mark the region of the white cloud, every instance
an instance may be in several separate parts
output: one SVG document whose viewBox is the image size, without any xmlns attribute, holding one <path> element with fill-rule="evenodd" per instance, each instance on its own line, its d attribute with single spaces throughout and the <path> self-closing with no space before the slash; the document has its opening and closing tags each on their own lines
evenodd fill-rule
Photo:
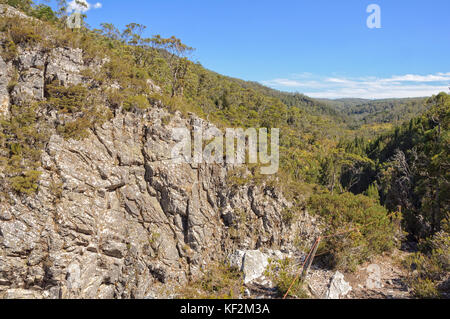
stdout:
<svg viewBox="0 0 450 319">
<path fill-rule="evenodd" d="M 85 0 L 73 0 L 68 3 L 68 6 L 67 11 L 70 12 L 77 12 L 84 13 L 88 11 L 93 8 L 98 9 L 102 7 L 102 4 L 99 2 L 92 4 Z"/>
<path fill-rule="evenodd" d="M 281 79 L 276 79 L 269 81 L 264 81 L 263 83 L 267 85 L 290 87 L 301 87 L 308 86 L 307 83 L 308 82 L 302 82 L 294 80 L 285 79 L 279 78 Z"/>
<path fill-rule="evenodd" d="M 422 76 L 424 75 L 419 75 L 409 74 L 401 76 L 394 76 L 388 79 L 385 79 L 386 82 L 397 82 L 401 81 L 408 82 L 431 82 L 442 81 L 446 81 L 450 79 L 450 73 L 439 73 L 435 75 L 431 75 L 433 74 Z"/>
<path fill-rule="evenodd" d="M 326 79 L 327 82 L 336 83 L 349 83 L 350 81 L 346 79 L 340 78 L 330 78 Z"/>
<path fill-rule="evenodd" d="M 292 75 L 292 79 L 284 78 L 280 78 L 262 82 L 262 84 L 281 90 L 294 91 L 299 91 L 309 96 L 317 98 L 338 98 L 349 97 L 375 99 L 384 98 L 394 98 L 430 96 L 443 91 L 448 92 L 450 83 L 450 72 L 424 75 L 411 74 L 399 75 L 395 75 L 383 78 L 371 77 L 350 78 L 346 77 L 322 77 L 303 73 L 301 79 L 296 75 Z"/>
</svg>

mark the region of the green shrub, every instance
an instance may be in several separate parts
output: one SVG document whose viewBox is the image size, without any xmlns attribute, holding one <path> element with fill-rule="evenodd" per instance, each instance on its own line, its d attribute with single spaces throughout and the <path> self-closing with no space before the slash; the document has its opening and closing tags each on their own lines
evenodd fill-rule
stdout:
<svg viewBox="0 0 450 319">
<path fill-rule="evenodd" d="M 2 57 L 5 62 L 8 62 L 14 60 L 17 56 L 18 53 L 16 44 L 11 40 L 7 40 L 4 46 L 4 48 L 1 54 Z"/>
<path fill-rule="evenodd" d="M 201 278 L 190 283 L 179 291 L 183 298 L 192 299 L 235 299 L 243 294 L 243 280 L 242 273 L 224 264 L 213 264 L 206 270 Z"/>
<path fill-rule="evenodd" d="M 378 186 L 376 182 L 374 182 L 374 183 L 370 185 L 365 193 L 365 195 L 369 197 L 370 198 L 374 199 L 375 201 L 379 203 L 380 201 L 380 197 L 378 189 Z"/>
<path fill-rule="evenodd" d="M 437 288 L 435 283 L 431 280 L 427 278 L 426 279 L 418 278 L 411 283 L 411 284 L 414 294 L 417 298 L 426 299 L 435 299 L 440 298 L 440 294 Z"/>
<path fill-rule="evenodd" d="M 88 119 L 84 118 L 80 118 L 73 121 L 68 122 L 63 125 L 59 125 L 57 128 L 57 132 L 67 140 L 68 139 L 81 140 L 87 137 L 88 137 L 89 133 L 88 134 L 88 129 L 92 126 L 90 121 Z"/>
<path fill-rule="evenodd" d="M 108 105 L 113 108 L 118 108 L 122 106 L 126 97 L 125 96 L 120 90 L 108 90 L 106 93 L 106 97 Z"/>
<path fill-rule="evenodd" d="M 40 43 L 42 44 L 46 41 L 43 41 L 42 30 L 43 29 L 39 22 L 35 21 L 27 21 L 21 18 L 17 17 L 8 17 L 3 19 L 0 23 L 0 30 L 7 30 L 9 39 L 16 44 L 33 44 Z"/>
<path fill-rule="evenodd" d="M 150 104 L 147 97 L 143 95 L 137 95 L 135 96 L 131 96 L 127 98 L 123 105 L 124 110 L 129 111 L 135 109 L 139 109 L 144 110 L 150 107 Z"/>
<path fill-rule="evenodd" d="M 415 253 L 404 260 L 404 264 L 409 271 L 407 281 L 408 285 L 412 288 L 414 295 L 419 298 L 438 298 L 441 296 L 440 285 L 443 280 L 446 280 L 446 276 L 450 273 L 450 234 L 441 230 L 441 232 L 419 244 L 421 251 Z"/>
<path fill-rule="evenodd" d="M 0 145 L 0 153 L 7 155 L 2 161 L 4 166 L 4 172 L 6 176 L 5 182 L 15 191 L 20 193 L 31 194 L 37 190 L 37 184 L 40 174 L 37 170 L 40 165 L 40 160 L 41 152 L 48 137 L 45 133 L 45 125 L 38 126 L 38 120 L 36 114 L 36 105 L 29 105 L 19 106 L 11 105 L 11 118 L 1 121 L 0 126 L 2 130 L 2 142 Z"/>
<path fill-rule="evenodd" d="M 292 260 L 288 258 L 279 261 L 271 261 L 267 270 L 266 269 L 266 274 L 272 281 L 276 286 L 277 289 L 280 296 L 283 296 L 289 291 L 288 296 L 295 298 L 304 299 L 310 298 L 308 294 L 304 287 L 305 283 L 297 279 L 292 286 L 297 274 L 294 272 L 300 270 L 296 267 L 293 267 Z"/>
<path fill-rule="evenodd" d="M 51 22 L 55 22 L 57 21 L 57 17 L 54 11 L 50 7 L 46 5 L 40 4 L 35 7 L 31 15 L 36 18 L 45 21 Z"/>
<path fill-rule="evenodd" d="M 100 100 L 97 96 L 97 92 L 90 91 L 85 87 L 81 85 L 77 85 L 65 87 L 56 81 L 46 86 L 46 92 L 47 102 L 42 102 L 55 109 L 61 114 L 72 115 L 72 118 L 68 118 L 65 122 L 57 127 L 57 132 L 66 139 L 71 139 L 79 140 L 88 137 L 88 129 L 102 123 L 111 117 L 112 113 L 110 109 L 105 107 L 99 106 Z"/>
<path fill-rule="evenodd" d="M 23 174 L 23 175 L 11 177 L 10 180 L 11 185 L 12 189 L 16 191 L 17 192 L 29 195 L 35 192 L 36 191 L 38 187 L 37 183 L 39 178 L 41 174 L 41 172 L 37 171 L 28 171 Z"/>
<path fill-rule="evenodd" d="M 340 269 L 345 271 L 354 270 L 357 265 L 367 260 L 372 256 L 393 249 L 395 245 L 396 223 L 389 218 L 387 210 L 378 204 L 375 200 L 362 195 L 354 195 L 350 193 L 344 193 L 338 195 L 326 194 L 313 195 L 310 199 L 308 205 L 311 212 L 321 216 L 325 226 L 325 235 L 332 235 L 324 240 L 323 246 L 327 257 L 326 259 L 331 267 Z M 394 219 L 401 218 L 396 213 Z"/>
<path fill-rule="evenodd" d="M 6 4 L 13 7 L 26 12 L 30 12 L 32 8 L 32 5 L 33 1 L 31 0 L 0 0 L 0 4 Z"/>
<path fill-rule="evenodd" d="M 80 111 L 84 109 L 87 103 L 88 91 L 84 86 L 80 85 L 71 86 L 67 87 L 60 85 L 56 80 L 46 86 L 46 92 L 45 92 L 47 99 L 49 105 L 55 109 L 63 113 L 75 113 Z"/>
<path fill-rule="evenodd" d="M 281 214 L 283 223 L 287 225 L 291 225 L 293 221 L 294 221 L 297 214 L 297 207 L 293 207 L 291 208 L 286 208 L 282 210 Z"/>
</svg>

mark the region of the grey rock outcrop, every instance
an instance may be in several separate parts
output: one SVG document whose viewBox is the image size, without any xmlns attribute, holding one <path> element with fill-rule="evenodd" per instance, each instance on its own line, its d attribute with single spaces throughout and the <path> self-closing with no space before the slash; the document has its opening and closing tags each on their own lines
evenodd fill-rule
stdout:
<svg viewBox="0 0 450 319">
<path fill-rule="evenodd" d="M 244 283 L 249 283 L 256 279 L 262 277 L 269 263 L 268 256 L 257 250 L 252 251 L 247 251 L 243 259 L 243 264 L 242 268 L 244 275 Z"/>
<path fill-rule="evenodd" d="M 76 85 L 82 83 L 83 78 L 80 72 L 86 68 L 83 62 L 81 49 L 59 48 L 52 49 L 49 53 L 47 49 L 36 47 L 19 47 L 18 57 L 16 63 L 18 66 L 17 70 L 18 78 L 17 82 L 11 92 L 11 101 L 15 104 L 20 104 L 26 102 L 44 100 L 44 89 L 45 83 L 56 81 L 63 85 Z"/>
<path fill-rule="evenodd" d="M 264 279 L 266 269 L 267 269 L 270 260 L 275 261 L 280 261 L 286 258 L 293 258 L 292 254 L 283 253 L 279 250 L 264 249 L 264 252 L 257 250 L 237 250 L 228 256 L 228 264 L 232 267 L 240 271 L 244 274 L 244 283 L 248 284 L 252 282 L 256 279 Z"/>
<path fill-rule="evenodd" d="M 344 275 L 338 271 L 332 276 L 329 287 L 325 297 L 327 299 L 341 299 L 341 298 L 346 296 L 352 289 L 352 288 L 349 283 L 345 281 Z"/>
<path fill-rule="evenodd" d="M 148 78 L 147 83 L 149 87 L 151 92 L 155 93 L 160 94 L 162 93 L 162 89 L 157 85 L 150 79 L 149 80 Z"/>
<path fill-rule="evenodd" d="M 64 85 L 76 85 L 81 83 L 83 78 L 82 77 L 81 72 L 84 68 L 82 50 L 80 49 L 60 48 L 54 48 L 48 57 L 48 61 L 46 68 L 45 80 L 49 82 L 57 80 Z"/>
<path fill-rule="evenodd" d="M 228 256 L 228 260 L 229 266 L 236 269 L 242 272 L 243 260 L 246 253 L 246 252 L 242 250 L 237 250 Z"/>
<path fill-rule="evenodd" d="M 228 256 L 228 261 L 230 266 L 243 272 L 244 276 L 244 283 L 247 284 L 263 276 L 266 269 L 269 264 L 269 256 L 258 250 L 237 250 Z"/>
<path fill-rule="evenodd" d="M 9 115 L 9 104 L 10 100 L 8 90 L 8 86 L 10 79 L 9 75 L 8 74 L 8 67 L 6 63 L 4 61 L 0 55 L 0 117 L 8 117 Z"/>
<path fill-rule="evenodd" d="M 161 125 L 161 119 L 169 114 L 163 109 L 154 108 L 143 116 L 130 113 L 118 115 L 111 121 L 93 130 L 87 139 L 80 141 L 66 140 L 53 133 L 42 157 L 42 175 L 36 196 L 22 198 L 10 193 L 11 201 L 1 200 L 0 208 L 0 295 L 10 296 L 10 289 L 27 289 L 49 297 L 76 298 L 142 298 L 155 292 L 159 284 L 183 284 L 191 277 L 199 276 L 210 262 L 222 260 L 235 249 L 252 249 L 275 246 L 294 247 L 284 234 L 290 230 L 281 220 L 281 213 L 287 203 L 279 193 L 276 198 L 264 193 L 264 186 L 254 187 L 243 186 L 238 189 L 230 189 L 225 181 L 227 166 L 207 165 L 173 164 L 168 157 L 174 141 L 170 139 L 169 126 L 189 125 L 192 120 L 184 120 L 176 113 L 168 126 Z M 264 260 L 255 254 L 246 254 L 244 265 L 247 280 L 264 271 Z M 227 225 L 220 214 L 224 209 L 236 220 L 245 216 L 245 225 L 241 225 L 241 236 L 235 239 L 230 232 L 234 225 Z M 265 209 L 255 210 L 255 196 L 265 203 Z M 54 193 L 55 184 L 61 187 L 59 195 Z M 316 232 L 317 228 L 311 227 L 307 232 Z"/>
<path fill-rule="evenodd" d="M 44 70 L 45 66 L 44 65 L 45 61 L 43 55 L 39 54 L 39 53 L 35 55 L 35 52 L 23 52 L 19 61 L 21 68 L 18 70 L 19 74 L 17 83 L 14 87 L 11 94 L 11 99 L 14 104 L 20 104 L 34 100 L 43 100 L 44 96 Z"/>
<path fill-rule="evenodd" d="M 7 17 L 11 17 L 18 16 L 23 19 L 33 19 L 20 11 L 8 5 L 2 4 L 0 4 L 0 15 Z"/>
<path fill-rule="evenodd" d="M 369 289 L 379 289 L 383 287 L 383 285 L 381 279 L 381 269 L 379 265 L 375 264 L 372 264 L 368 266 L 366 272 L 367 270 L 368 277 L 366 281 L 366 287 Z"/>
</svg>

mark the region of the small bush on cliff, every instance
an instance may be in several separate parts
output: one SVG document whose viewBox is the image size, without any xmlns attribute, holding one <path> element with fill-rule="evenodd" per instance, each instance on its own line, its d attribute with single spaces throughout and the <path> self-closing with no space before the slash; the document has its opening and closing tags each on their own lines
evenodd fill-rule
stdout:
<svg viewBox="0 0 450 319">
<path fill-rule="evenodd" d="M 57 132 L 66 139 L 72 138 L 77 140 L 82 139 L 88 136 L 88 129 L 102 123 L 110 117 L 111 113 L 110 109 L 101 106 L 101 103 L 97 96 L 97 93 L 90 91 L 85 87 L 81 85 L 67 86 L 62 86 L 56 81 L 46 86 L 46 93 L 47 101 L 42 103 L 56 110 L 63 115 L 70 115 L 70 117 L 67 116 L 63 124 L 57 125 Z"/>
<path fill-rule="evenodd" d="M 31 14 L 34 17 L 41 20 L 51 22 L 56 22 L 58 18 L 57 17 L 54 11 L 50 7 L 46 5 L 41 4 L 36 6 Z"/>
<path fill-rule="evenodd" d="M 190 283 L 185 287 L 181 289 L 180 293 L 183 298 L 192 299 L 236 299 L 243 294 L 243 282 L 242 273 L 223 264 L 213 264 L 206 270 L 201 278 Z"/>
<path fill-rule="evenodd" d="M 450 237 L 449 233 L 445 231 L 441 231 L 430 238 L 424 241 L 419 245 L 421 251 L 415 253 L 407 258 L 403 263 L 409 271 L 407 282 L 412 289 L 415 296 L 419 298 L 440 298 L 443 291 L 448 293 L 449 286 L 442 283 L 449 280 L 450 266 Z"/>
<path fill-rule="evenodd" d="M 15 59 L 18 53 L 16 44 L 11 40 L 7 40 L 1 53 L 1 55 L 4 61 L 7 62 L 11 61 L 11 60 Z"/>
<path fill-rule="evenodd" d="M 295 218 L 296 212 L 296 210 L 291 208 L 285 208 L 281 213 L 281 215 L 283 223 L 287 225 L 291 225 Z"/>
<path fill-rule="evenodd" d="M 5 4 L 28 13 L 32 10 L 32 6 L 33 2 L 32 0 L 0 0 L 0 4 Z"/>
<path fill-rule="evenodd" d="M 37 190 L 38 186 L 37 183 L 39 178 L 41 174 L 41 172 L 37 171 L 29 170 L 18 176 L 14 176 L 10 178 L 11 188 L 17 192 L 29 195 L 33 193 Z"/>
<path fill-rule="evenodd" d="M 91 126 L 91 121 L 88 119 L 83 117 L 75 120 L 67 122 L 64 124 L 57 126 L 56 130 L 65 140 L 69 139 L 80 140 L 88 137 L 88 130 Z"/>
<path fill-rule="evenodd" d="M 12 41 L 16 44 L 28 44 L 43 43 L 42 26 L 39 21 L 28 20 L 18 17 L 3 17 L 0 21 L 0 32 L 5 32 L 8 40 Z"/>
<path fill-rule="evenodd" d="M 64 113 L 75 113 L 82 110 L 87 102 L 88 91 L 85 87 L 81 85 L 69 86 L 68 87 L 61 85 L 56 81 L 46 86 L 46 92 L 45 92 L 47 99 L 49 105 L 54 108 Z"/>
<path fill-rule="evenodd" d="M 150 104 L 146 96 L 142 95 L 137 95 L 135 96 L 130 96 L 123 104 L 123 105 L 124 110 L 131 111 L 129 110 L 137 109 L 144 110 L 150 107 Z"/>
<path fill-rule="evenodd" d="M 354 195 L 350 193 L 345 193 L 337 195 L 329 194 L 313 195 L 310 199 L 308 205 L 311 211 L 321 216 L 326 226 L 325 231 L 325 235 L 331 235 L 324 240 L 324 247 L 328 262 L 331 267 L 346 270 L 354 270 L 357 265 L 367 260 L 372 256 L 386 251 L 390 251 L 395 245 L 396 224 L 393 219 L 389 218 L 387 210 L 378 204 L 375 200 L 363 195 Z M 400 217 L 395 213 L 395 219 Z"/>
<path fill-rule="evenodd" d="M 293 263 L 291 259 L 286 258 L 282 260 L 276 261 L 271 261 L 265 274 L 269 277 L 276 286 L 277 289 L 280 296 L 284 296 L 289 290 L 288 296 L 291 297 L 301 299 L 306 299 L 310 297 L 305 289 L 305 283 L 299 280 L 300 279 L 295 280 L 297 275 L 294 271 L 299 271 L 298 267 L 294 267 Z"/>
<path fill-rule="evenodd" d="M 7 177 L 5 181 L 9 187 L 13 190 L 20 193 L 31 194 L 37 190 L 37 182 L 41 172 L 37 171 L 40 166 L 40 161 L 41 151 L 48 137 L 45 131 L 45 125 L 39 125 L 36 113 L 37 107 L 36 103 L 31 105 L 15 106 L 11 106 L 11 115 L 9 119 L 0 121 L 0 126 L 2 134 L 0 149 L 0 156 L 4 165 L 4 172 Z"/>
</svg>

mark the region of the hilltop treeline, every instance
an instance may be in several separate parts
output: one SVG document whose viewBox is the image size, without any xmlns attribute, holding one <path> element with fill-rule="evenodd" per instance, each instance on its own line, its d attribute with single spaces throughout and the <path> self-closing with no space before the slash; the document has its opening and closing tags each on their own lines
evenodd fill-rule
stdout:
<svg viewBox="0 0 450 319">
<path fill-rule="evenodd" d="M 98 29 L 91 29 L 85 23 L 81 29 L 68 29 L 65 24 L 65 1 L 59 1 L 60 9 L 56 12 L 46 5 L 35 6 L 31 0 L 0 0 L 25 12 L 38 20 L 27 20 L 17 17 L 4 17 L 0 22 L 2 45 L 1 55 L 4 61 L 14 61 L 18 56 L 18 47 L 38 44 L 45 48 L 64 46 L 83 49 L 84 61 L 106 61 L 101 68 L 86 71 L 83 75 L 90 84 L 70 87 L 57 83 L 47 84 L 45 101 L 28 105 L 12 106 L 11 118 L 2 120 L 0 139 L 2 165 L 7 173 L 8 187 L 12 190 L 30 197 L 37 189 L 39 155 L 46 143 L 45 120 L 37 116 L 36 108 L 48 107 L 74 119 L 59 126 L 57 132 L 66 138 L 83 138 L 89 129 L 110 118 L 113 112 L 134 112 L 147 109 L 159 100 L 171 111 L 194 112 L 221 127 L 275 127 L 281 129 L 280 144 L 281 167 L 277 176 L 261 177 L 255 167 L 249 167 L 253 174 L 249 177 L 240 170 L 231 173 L 228 179 L 230 185 L 244 183 L 263 183 L 270 187 L 279 187 L 295 205 L 286 215 L 287 220 L 297 218 L 296 212 L 307 206 L 325 221 L 324 232 L 331 234 L 361 226 L 362 231 L 347 238 L 329 238 L 322 248 L 330 267 L 348 270 L 378 254 L 390 251 L 404 239 L 397 225 L 403 214 L 402 230 L 408 232 L 409 240 L 419 241 L 421 249 L 409 264 L 420 270 L 411 274 L 411 284 L 419 296 L 437 296 L 446 287 L 441 284 L 449 270 L 449 154 L 449 123 L 450 97 L 443 92 L 426 100 L 420 99 L 366 102 L 356 101 L 349 107 L 311 99 L 301 94 L 283 93 L 252 82 L 247 82 L 218 74 L 189 59 L 193 49 L 176 37 L 164 38 L 159 35 L 145 37 L 146 26 L 130 22 L 122 31 L 107 22 Z M 372 130 L 361 124 L 388 123 L 380 135 L 374 137 Z M 150 89 L 149 80 L 160 87 L 161 91 Z M 120 90 L 109 90 L 113 83 Z M 363 228 L 369 221 L 370 227 Z M 358 119 L 358 126 L 352 119 Z M 393 125 L 406 120 L 404 124 Z"/>
</svg>

